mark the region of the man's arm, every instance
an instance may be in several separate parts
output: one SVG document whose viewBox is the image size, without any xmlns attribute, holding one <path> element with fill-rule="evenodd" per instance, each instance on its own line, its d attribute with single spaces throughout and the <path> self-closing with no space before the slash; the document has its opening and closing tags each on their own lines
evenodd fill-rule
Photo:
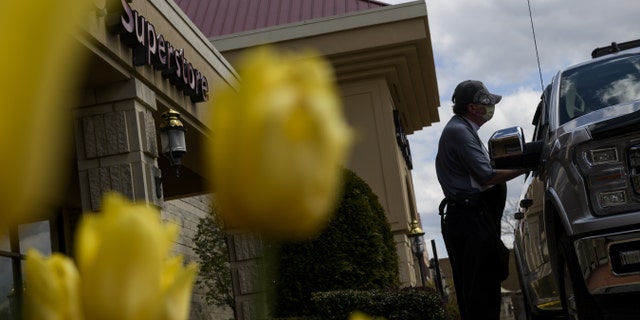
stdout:
<svg viewBox="0 0 640 320">
<path fill-rule="evenodd" d="M 489 186 L 500 183 L 508 181 L 516 177 L 526 173 L 530 171 L 530 169 L 496 169 L 495 172 L 488 181 L 485 182 L 484 186 Z"/>
</svg>

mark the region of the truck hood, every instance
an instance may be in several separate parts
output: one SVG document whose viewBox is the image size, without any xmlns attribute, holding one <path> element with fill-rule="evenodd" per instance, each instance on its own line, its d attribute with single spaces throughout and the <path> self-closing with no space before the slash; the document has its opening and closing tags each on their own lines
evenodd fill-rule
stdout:
<svg viewBox="0 0 640 320">
<path fill-rule="evenodd" d="M 582 129 L 587 129 L 590 133 L 592 138 L 596 140 L 602 139 L 634 131 L 638 131 L 640 127 L 640 99 L 626 104 L 620 104 L 597 110 L 563 124 L 558 130 L 558 137 L 567 133 Z"/>
</svg>

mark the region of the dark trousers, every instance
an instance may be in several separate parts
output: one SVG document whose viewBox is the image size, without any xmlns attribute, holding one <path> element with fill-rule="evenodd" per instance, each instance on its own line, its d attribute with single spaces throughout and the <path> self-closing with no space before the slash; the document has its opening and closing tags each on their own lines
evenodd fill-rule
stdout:
<svg viewBox="0 0 640 320">
<path fill-rule="evenodd" d="M 480 320 L 484 319 L 491 320 L 498 320 L 500 316 L 501 295 L 500 290 L 501 281 L 496 271 L 495 250 L 495 241 L 493 231 L 488 224 L 490 220 L 483 217 L 480 209 L 476 207 L 457 206 L 454 204 L 447 207 L 446 214 L 442 222 L 442 232 L 452 269 L 457 301 L 462 320 Z"/>
</svg>

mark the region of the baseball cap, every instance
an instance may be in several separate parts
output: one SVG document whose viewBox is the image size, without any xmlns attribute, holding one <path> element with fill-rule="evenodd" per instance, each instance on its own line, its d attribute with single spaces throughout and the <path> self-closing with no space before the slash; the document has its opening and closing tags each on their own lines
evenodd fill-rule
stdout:
<svg viewBox="0 0 640 320">
<path fill-rule="evenodd" d="M 452 98 L 452 102 L 455 104 L 459 104 L 476 103 L 487 105 L 497 104 L 502 98 L 502 96 L 491 93 L 488 90 L 485 86 L 481 81 L 473 80 L 467 80 L 458 84 L 454 91 Z"/>
</svg>

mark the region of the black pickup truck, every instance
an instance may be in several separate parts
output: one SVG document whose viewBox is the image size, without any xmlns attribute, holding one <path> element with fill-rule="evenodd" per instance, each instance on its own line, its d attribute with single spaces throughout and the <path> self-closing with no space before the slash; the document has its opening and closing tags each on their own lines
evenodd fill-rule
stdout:
<svg viewBox="0 0 640 320">
<path fill-rule="evenodd" d="M 532 123 L 535 127 L 532 141 L 525 142 L 522 128 L 515 127 L 497 131 L 488 142 L 494 166 L 498 168 L 528 167 L 532 169 L 525 180 L 516 218 L 514 253 L 523 295 L 529 319 L 640 319 L 640 39 L 598 48 L 592 52 L 592 59 L 569 67 L 558 72 L 543 93 Z"/>
</svg>

